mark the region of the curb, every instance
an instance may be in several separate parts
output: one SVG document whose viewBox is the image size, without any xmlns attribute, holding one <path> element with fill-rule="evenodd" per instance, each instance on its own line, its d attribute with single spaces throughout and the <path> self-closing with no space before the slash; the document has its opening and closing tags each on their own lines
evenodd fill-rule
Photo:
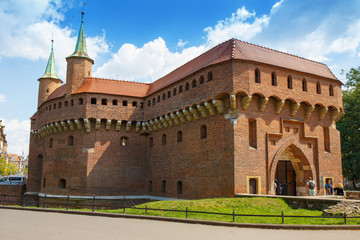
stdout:
<svg viewBox="0 0 360 240">
<path fill-rule="evenodd" d="M 165 217 L 151 216 L 138 215 L 124 214 L 106 213 L 98 212 L 85 212 L 69 210 L 46 209 L 36 208 L 10 207 L 9 206 L 0 206 L 0 209 L 7 209 L 28 211 L 58 213 L 91 216 L 95 216 L 117 218 L 123 218 L 136 219 L 161 221 L 182 223 L 193 224 L 197 224 L 217 226 L 232 227 L 247 228 L 266 229 L 289 230 L 360 230 L 360 225 L 304 225 L 270 224 L 256 224 L 242 223 L 222 222 L 203 220 L 188 219 L 176 218 Z"/>
</svg>

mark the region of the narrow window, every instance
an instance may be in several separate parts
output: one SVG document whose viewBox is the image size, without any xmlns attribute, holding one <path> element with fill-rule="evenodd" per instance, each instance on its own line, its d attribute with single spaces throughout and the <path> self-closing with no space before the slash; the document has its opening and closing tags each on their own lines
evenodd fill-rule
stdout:
<svg viewBox="0 0 360 240">
<path fill-rule="evenodd" d="M 79 98 L 78 103 L 79 101 L 79 105 L 82 105 L 83 103 L 83 98 Z"/>
<path fill-rule="evenodd" d="M 171 91 L 168 91 L 167 96 L 167 98 L 170 98 L 171 96 Z"/>
<path fill-rule="evenodd" d="M 183 91 L 183 86 L 181 84 L 179 87 L 179 93 L 182 93 Z"/>
<path fill-rule="evenodd" d="M 155 105 L 155 98 L 153 98 L 152 101 L 152 105 Z"/>
<path fill-rule="evenodd" d="M 182 131 L 178 131 L 177 134 L 177 142 L 182 142 Z"/>
<path fill-rule="evenodd" d="M 97 103 L 97 99 L 95 98 L 91 98 L 91 104 L 92 104 L 96 105 Z"/>
<path fill-rule="evenodd" d="M 199 80 L 199 84 L 203 84 L 204 82 L 204 77 L 202 76 L 200 76 Z"/>
<path fill-rule="evenodd" d="M 151 104 L 151 101 L 149 99 L 148 101 L 148 106 L 152 105 Z"/>
<path fill-rule="evenodd" d="M 196 80 L 195 78 L 192 82 L 192 88 L 195 88 L 197 85 Z"/>
<path fill-rule="evenodd" d="M 132 104 L 133 107 L 137 107 L 137 102 L 135 101 L 133 101 Z"/>
<path fill-rule="evenodd" d="M 166 134 L 163 134 L 162 137 L 162 145 L 166 145 Z"/>
<path fill-rule="evenodd" d="M 125 99 L 122 103 L 123 106 L 127 106 L 128 104 L 128 103 Z M 155 99 L 154 98 L 154 100 L 155 100 Z"/>
<path fill-rule="evenodd" d="M 182 194 L 182 181 L 178 181 L 177 184 L 177 194 L 180 195 Z"/>
<path fill-rule="evenodd" d="M 102 99 L 101 104 L 103 105 L 107 105 L 107 99 Z"/>
<path fill-rule="evenodd" d="M 143 109 L 144 105 L 144 102 L 141 102 L 140 104 L 140 108 Z"/>
<path fill-rule="evenodd" d="M 212 72 L 209 72 L 208 75 L 208 82 L 213 80 L 213 76 Z"/>
<path fill-rule="evenodd" d="M 273 72 L 272 75 L 272 86 L 277 86 L 277 77 L 275 72 Z"/>
<path fill-rule="evenodd" d="M 64 179 L 60 179 L 59 182 L 59 186 L 58 184 L 59 188 L 61 188 L 65 189 L 66 187 L 66 180 Z"/>
<path fill-rule="evenodd" d="M 62 107 L 62 103 L 60 101 L 58 104 L 58 108 L 61 108 Z"/>
<path fill-rule="evenodd" d="M 303 92 L 307 92 L 307 82 L 304 78 L 302 81 L 302 88 Z"/>
<path fill-rule="evenodd" d="M 323 132 L 324 130 L 324 150 L 329 153 L 330 153 L 330 136 L 329 129 L 328 127 L 324 127 Z"/>
<path fill-rule="evenodd" d="M 329 94 L 330 96 L 334 96 L 334 90 L 332 85 L 330 85 L 329 88 Z"/>
<path fill-rule="evenodd" d="M 189 89 L 189 85 L 188 81 L 185 85 L 185 91 L 188 91 Z"/>
<path fill-rule="evenodd" d="M 75 100 L 71 99 L 70 104 L 72 106 L 74 106 L 74 101 Z"/>
<path fill-rule="evenodd" d="M 52 107 L 53 106 L 49 105 L 49 111 L 51 111 Z"/>
<path fill-rule="evenodd" d="M 55 111 L 56 107 L 56 103 L 53 104 L 53 108 Z"/>
<path fill-rule="evenodd" d="M 206 125 L 202 125 L 200 131 L 201 139 L 203 139 L 207 138 L 207 129 Z"/>
<path fill-rule="evenodd" d="M 148 192 L 152 192 L 152 182 L 150 179 L 148 186 Z"/>
<path fill-rule="evenodd" d="M 160 96 L 157 97 L 157 101 L 159 104 L 160 100 Z"/>
<path fill-rule="evenodd" d="M 289 76 L 288 75 L 287 82 L 288 89 L 293 89 L 293 85 L 292 78 L 293 77 Z"/>
<path fill-rule="evenodd" d="M 68 105 L 68 101 L 65 101 L 64 104 L 65 107 L 69 106 Z"/>
<path fill-rule="evenodd" d="M 167 94 L 163 93 L 162 98 L 162 100 L 165 100 L 166 99 L 166 95 Z"/>
<path fill-rule="evenodd" d="M 175 87 L 173 90 L 173 95 L 174 97 L 177 93 L 177 89 Z"/>
<path fill-rule="evenodd" d="M 166 182 L 164 179 L 162 182 L 162 193 L 166 193 Z"/>
<path fill-rule="evenodd" d="M 249 143 L 250 147 L 255 148 L 257 148 L 257 131 L 256 120 L 254 119 L 249 119 Z"/>
<path fill-rule="evenodd" d="M 67 145 L 69 146 L 73 146 L 74 144 L 74 140 L 73 136 L 69 136 L 68 138 Z"/>
<path fill-rule="evenodd" d="M 46 179 L 44 177 L 43 182 L 43 188 L 47 187 L 46 186 Z"/>
<path fill-rule="evenodd" d="M 49 141 L 49 148 L 53 148 L 53 140 L 52 137 Z"/>
<path fill-rule="evenodd" d="M 118 106 L 118 100 L 114 99 L 113 101 L 112 99 L 112 104 L 116 106 L 117 104 Z"/>
<path fill-rule="evenodd" d="M 149 139 L 149 147 L 153 147 L 153 138 L 151 136 Z"/>
<path fill-rule="evenodd" d="M 317 82 L 316 86 L 316 90 L 317 94 L 321 94 L 321 86 L 319 82 Z"/>
<path fill-rule="evenodd" d="M 128 142 L 128 138 L 126 137 L 121 137 L 121 142 L 120 140 L 121 144 L 120 142 L 121 146 L 125 147 L 126 145 L 127 147 Z"/>
<path fill-rule="evenodd" d="M 255 83 L 261 83 L 261 80 L 260 73 L 259 69 L 256 69 L 255 72 Z"/>
<path fill-rule="evenodd" d="M 48 111 L 48 107 L 46 105 L 45 111 Z"/>
</svg>

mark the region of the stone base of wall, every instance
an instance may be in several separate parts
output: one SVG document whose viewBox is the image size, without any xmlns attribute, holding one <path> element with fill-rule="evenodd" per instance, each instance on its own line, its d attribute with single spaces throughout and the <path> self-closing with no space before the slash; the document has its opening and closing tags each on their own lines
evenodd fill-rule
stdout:
<svg viewBox="0 0 360 240">
<path fill-rule="evenodd" d="M 22 205 L 23 203 L 24 198 L 24 194 L 26 190 L 26 185 L 0 185 L 0 204 L 4 204 L 4 200 L 6 205 Z"/>
<path fill-rule="evenodd" d="M 360 191 L 346 191 L 346 199 L 353 199 L 360 200 Z"/>
</svg>

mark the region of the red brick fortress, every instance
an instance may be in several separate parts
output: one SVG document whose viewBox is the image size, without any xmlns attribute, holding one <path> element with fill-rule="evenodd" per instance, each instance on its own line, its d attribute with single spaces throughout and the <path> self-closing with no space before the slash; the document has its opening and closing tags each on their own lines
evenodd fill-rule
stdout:
<svg viewBox="0 0 360 240">
<path fill-rule="evenodd" d="M 87 55 L 82 22 L 75 52 L 67 58 L 67 72 L 65 84 L 57 77 L 53 52 L 51 53 L 45 75 L 40 79 L 38 110 L 31 119 L 28 192 L 62 195 L 101 196 L 146 195 L 182 198 L 231 197 L 238 193 L 275 194 L 274 181 L 282 188 L 281 193 L 287 195 L 307 195 L 306 182 L 309 176 L 316 180 L 318 193 L 322 194 L 325 180 L 330 178 L 336 183 L 342 182 L 340 136 L 335 123 L 343 114 L 341 87 L 342 83 L 333 75 L 326 65 L 234 39 L 229 40 L 213 48 L 151 84 L 96 78 L 91 77 L 93 60 Z"/>
</svg>

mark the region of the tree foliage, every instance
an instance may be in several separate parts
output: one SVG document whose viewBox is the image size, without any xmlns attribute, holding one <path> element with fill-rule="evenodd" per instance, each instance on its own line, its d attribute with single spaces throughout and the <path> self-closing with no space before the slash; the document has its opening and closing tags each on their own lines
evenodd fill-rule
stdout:
<svg viewBox="0 0 360 240">
<path fill-rule="evenodd" d="M 7 163 L 6 160 L 4 156 L 3 156 L 1 157 L 0 158 L 0 175 L 13 175 L 19 173 L 19 170 L 17 165 L 15 164 Z"/>
<path fill-rule="evenodd" d="M 357 68 L 351 68 L 345 75 L 347 79 L 345 86 L 345 90 L 343 90 L 343 100 L 345 115 L 340 120 L 337 124 L 337 127 L 341 133 L 341 148 L 342 152 L 343 172 L 345 178 L 353 183 L 353 185 L 356 189 L 355 182 L 360 182 L 360 66 Z"/>
</svg>

